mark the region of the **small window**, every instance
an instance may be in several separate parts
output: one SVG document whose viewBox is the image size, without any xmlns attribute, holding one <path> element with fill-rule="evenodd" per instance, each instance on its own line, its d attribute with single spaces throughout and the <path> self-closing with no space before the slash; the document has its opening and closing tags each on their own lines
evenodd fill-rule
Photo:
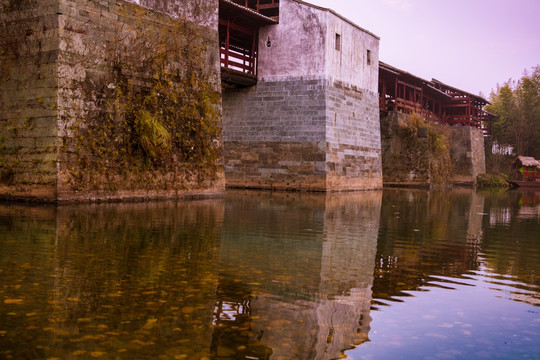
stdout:
<svg viewBox="0 0 540 360">
<path fill-rule="evenodd" d="M 341 38 L 340 34 L 337 34 L 336 32 L 335 37 L 335 48 L 337 51 L 341 51 Z"/>
<path fill-rule="evenodd" d="M 371 51 L 369 50 L 367 50 L 367 56 L 366 54 L 367 64 L 370 65 L 371 65 Z"/>
</svg>

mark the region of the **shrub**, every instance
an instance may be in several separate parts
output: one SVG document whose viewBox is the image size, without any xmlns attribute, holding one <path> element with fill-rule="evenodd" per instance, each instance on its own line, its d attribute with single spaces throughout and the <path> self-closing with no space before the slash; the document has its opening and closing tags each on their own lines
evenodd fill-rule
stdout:
<svg viewBox="0 0 540 360">
<path fill-rule="evenodd" d="M 507 180 L 507 176 L 504 174 L 495 175 L 497 174 L 481 174 L 477 176 L 477 186 L 481 188 L 507 188 L 510 186 Z"/>
</svg>

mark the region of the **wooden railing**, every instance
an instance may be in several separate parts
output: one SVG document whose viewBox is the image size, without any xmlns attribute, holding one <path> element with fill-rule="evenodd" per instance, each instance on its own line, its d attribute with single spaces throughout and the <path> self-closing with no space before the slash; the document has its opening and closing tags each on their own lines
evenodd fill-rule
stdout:
<svg viewBox="0 0 540 360">
<path fill-rule="evenodd" d="M 395 111 L 408 114 L 417 113 L 423 116 L 425 120 L 445 123 L 449 125 L 455 126 L 459 125 L 464 126 L 469 126 L 481 129 L 488 133 L 490 129 L 484 128 L 483 122 L 490 120 L 481 114 L 478 116 L 458 114 L 453 115 L 444 114 L 439 117 L 430 110 L 423 106 L 419 103 L 411 100 L 406 100 L 401 98 L 395 99 L 392 97 L 380 97 L 379 101 L 380 109 L 390 111 Z"/>
<path fill-rule="evenodd" d="M 447 115 L 445 118 L 446 123 L 450 125 L 456 125 L 469 126 L 481 129 L 482 127 L 482 122 L 480 118 L 468 115 Z"/>
<path fill-rule="evenodd" d="M 249 53 L 245 50 L 235 49 L 229 48 L 228 50 L 222 46 L 220 49 L 221 62 L 221 66 L 228 69 L 239 71 L 243 73 L 252 75 L 256 75 L 257 64 L 256 63 L 257 58 L 253 54 Z"/>
</svg>

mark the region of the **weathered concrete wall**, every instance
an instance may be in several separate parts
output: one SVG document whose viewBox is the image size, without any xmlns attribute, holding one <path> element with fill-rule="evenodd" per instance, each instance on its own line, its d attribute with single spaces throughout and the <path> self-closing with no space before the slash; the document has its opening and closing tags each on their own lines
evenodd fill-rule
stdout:
<svg viewBox="0 0 540 360">
<path fill-rule="evenodd" d="M 481 130 L 469 127 L 452 127 L 429 124 L 417 124 L 409 121 L 411 116 L 395 112 L 391 112 L 381 117 L 382 150 L 383 158 L 383 177 L 385 185 L 424 186 L 437 183 L 472 185 L 476 184 L 476 177 L 486 172 L 485 161 L 484 136 Z M 438 138 L 443 141 L 437 145 Z"/>
<path fill-rule="evenodd" d="M 378 75 L 379 41 L 378 37 L 352 23 L 331 10 L 293 0 L 285 0 L 280 2 L 280 26 L 268 26 L 260 30 L 259 45 L 259 66 L 258 71 L 259 79 L 265 81 L 303 77 L 328 78 L 334 81 L 340 81 L 346 84 L 374 92 L 378 92 Z M 336 48 L 336 34 L 340 39 L 339 51 Z M 370 50 L 370 63 L 368 64 L 367 54 Z M 267 46 L 267 40 L 271 40 L 271 47 Z"/>
<path fill-rule="evenodd" d="M 258 76 L 260 81 L 274 81 L 280 79 L 288 80 L 301 78 L 310 78 L 323 79 L 326 71 L 326 48 L 329 42 L 327 25 L 328 13 L 317 8 L 305 5 L 292 0 L 280 1 L 280 23 L 276 26 L 268 26 L 259 30 L 259 51 Z M 271 40 L 271 47 L 267 46 L 267 40 Z"/>
<path fill-rule="evenodd" d="M 378 90 L 379 50 L 379 38 L 375 35 L 357 26 L 336 13 L 330 11 L 326 13 L 328 18 L 327 22 L 326 71 L 327 77 L 334 81 L 341 82 L 360 89 L 369 91 L 377 94 Z M 338 44 L 339 50 L 335 47 L 338 36 L 340 44 Z"/>
<path fill-rule="evenodd" d="M 107 127 L 125 122 L 116 109 L 127 106 L 117 92 L 119 84 L 141 89 L 157 84 L 152 69 L 142 69 L 137 63 L 149 62 L 153 53 L 163 53 L 166 58 L 163 62 L 166 74 L 179 73 L 175 79 L 171 74 L 170 79 L 182 81 L 189 69 L 189 76 L 195 76 L 197 83 L 191 91 L 202 86 L 208 86 L 207 93 L 219 99 L 220 87 L 217 23 L 218 1 L 172 1 L 142 0 L 138 6 L 139 1 L 93 0 L 83 2 L 72 0 L 22 1 L 32 5 L 31 11 L 15 12 L 8 9 L 15 1 L 3 0 L 1 13 L 3 33 L 10 31 L 9 25 L 18 20 L 23 36 L 13 39 L 19 47 L 28 48 L 33 57 L 20 57 L 8 63 L 12 74 L 23 73 L 28 79 L 7 82 L 9 91 L 2 92 L 2 107 L 12 109 L 11 113 L 2 112 L 0 116 L 0 135 L 13 128 L 13 121 L 23 130 L 8 139 L 5 150 L 19 160 L 6 159 L 10 166 L 15 168 L 7 181 L 1 181 L 4 186 L 0 196 L 18 198 L 35 198 L 43 200 L 67 200 L 189 196 L 202 193 L 215 193 L 224 191 L 223 171 L 219 169 L 215 176 L 205 178 L 202 172 L 189 176 L 182 170 L 176 152 L 150 166 L 120 165 L 117 158 L 135 153 L 128 145 L 109 152 L 111 146 L 103 141 L 109 137 Z M 185 54 L 178 50 L 188 50 L 199 47 L 201 55 Z M 219 115 L 222 103 L 218 100 L 214 105 Z M 185 21 L 185 16 L 190 16 L 199 23 Z M 25 59 L 26 69 L 22 67 L 20 58 Z M 25 155 L 24 162 L 20 162 L 21 154 Z M 12 56 L 4 51 L 0 56 Z M 173 52 L 183 54 L 175 58 Z"/>
<path fill-rule="evenodd" d="M 377 95 L 378 59 L 378 38 L 326 9 L 291 0 L 280 1 L 280 24 L 260 29 L 258 84 L 251 89 L 231 90 L 224 93 L 224 133 L 227 185 L 237 187 L 282 188 L 301 190 L 353 190 L 377 188 L 382 186 L 378 105 Z M 337 49 L 335 43 L 337 30 L 340 32 L 341 45 Z M 372 63 L 367 66 L 367 49 L 371 49 Z M 269 39 L 272 46 L 266 46 Z"/>
</svg>

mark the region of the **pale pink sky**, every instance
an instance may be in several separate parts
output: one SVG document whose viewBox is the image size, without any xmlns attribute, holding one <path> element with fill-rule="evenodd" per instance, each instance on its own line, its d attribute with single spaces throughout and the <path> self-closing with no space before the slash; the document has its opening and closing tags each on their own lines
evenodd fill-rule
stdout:
<svg viewBox="0 0 540 360">
<path fill-rule="evenodd" d="M 520 79 L 525 69 L 529 70 L 540 63 L 540 0 L 306 0 L 311 3 L 332 9 L 362 27 L 381 37 L 380 60 L 425 79 L 435 78 L 450 85 L 475 94 L 482 92 L 487 98 L 493 88 L 511 78 Z"/>
</svg>

